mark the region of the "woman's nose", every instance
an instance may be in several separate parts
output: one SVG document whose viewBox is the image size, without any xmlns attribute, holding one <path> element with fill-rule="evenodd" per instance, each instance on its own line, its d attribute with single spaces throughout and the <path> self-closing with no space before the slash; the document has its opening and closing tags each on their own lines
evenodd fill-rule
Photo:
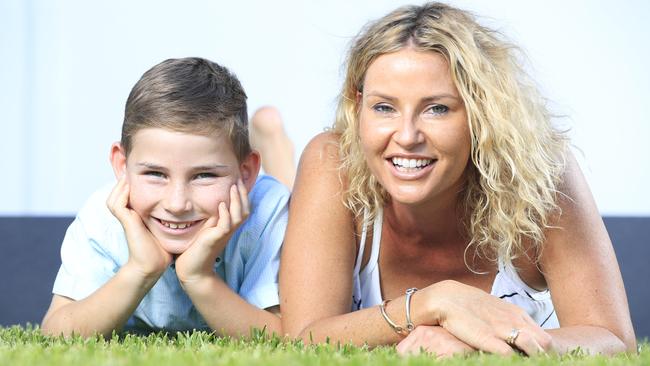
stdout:
<svg viewBox="0 0 650 366">
<path fill-rule="evenodd" d="M 424 141 L 424 137 L 419 127 L 417 119 L 412 116 L 406 115 L 398 122 L 397 130 L 394 135 L 394 138 L 397 143 L 405 148 L 411 147 L 421 143 Z"/>
</svg>

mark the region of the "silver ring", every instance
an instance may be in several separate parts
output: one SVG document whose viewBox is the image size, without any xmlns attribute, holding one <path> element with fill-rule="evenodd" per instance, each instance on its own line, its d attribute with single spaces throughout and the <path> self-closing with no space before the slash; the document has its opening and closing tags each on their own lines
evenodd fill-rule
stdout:
<svg viewBox="0 0 650 366">
<path fill-rule="evenodd" d="M 515 346 L 515 343 L 520 333 L 520 330 L 516 328 L 513 328 L 510 333 L 510 334 L 505 340 L 506 343 L 511 346 Z"/>
</svg>

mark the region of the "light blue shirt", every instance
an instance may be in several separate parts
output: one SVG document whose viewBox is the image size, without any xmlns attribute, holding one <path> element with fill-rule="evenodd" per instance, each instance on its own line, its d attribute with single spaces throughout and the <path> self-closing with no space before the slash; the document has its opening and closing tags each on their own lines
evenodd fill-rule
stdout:
<svg viewBox="0 0 650 366">
<path fill-rule="evenodd" d="M 215 271 L 231 289 L 252 305 L 262 309 L 279 304 L 278 287 L 278 275 L 280 252 L 287 223 L 289 192 L 283 185 L 270 176 L 260 176 L 249 195 L 251 213 L 247 219 L 233 235 L 221 256 L 215 262 Z M 106 205 L 106 200 L 112 188 L 111 184 L 94 193 L 79 212 L 76 218 L 67 230 L 61 249 L 62 263 L 53 286 L 53 293 L 76 300 L 84 299 L 102 286 L 125 264 L 128 258 L 128 247 L 124 231 L 119 221 L 111 214 Z M 181 287 L 172 264 L 165 272 L 141 302 L 125 326 L 124 331 L 142 333 L 161 330 L 169 331 L 209 330 L 208 326 Z"/>
</svg>

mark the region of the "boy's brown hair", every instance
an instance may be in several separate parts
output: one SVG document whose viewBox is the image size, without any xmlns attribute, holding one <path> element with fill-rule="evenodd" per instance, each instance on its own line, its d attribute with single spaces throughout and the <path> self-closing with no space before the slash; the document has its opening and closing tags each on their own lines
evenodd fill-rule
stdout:
<svg viewBox="0 0 650 366">
<path fill-rule="evenodd" d="M 126 102 L 124 120 L 122 128 L 121 143 L 127 157 L 132 148 L 132 138 L 136 132 L 145 128 L 160 128 L 187 133 L 206 135 L 218 132 L 226 133 L 230 140 L 236 156 L 241 162 L 251 151 L 248 135 L 247 97 L 238 79 L 226 68 L 206 59 L 193 57 L 192 58 L 168 59 L 156 65 L 147 71 L 133 87 Z"/>
</svg>

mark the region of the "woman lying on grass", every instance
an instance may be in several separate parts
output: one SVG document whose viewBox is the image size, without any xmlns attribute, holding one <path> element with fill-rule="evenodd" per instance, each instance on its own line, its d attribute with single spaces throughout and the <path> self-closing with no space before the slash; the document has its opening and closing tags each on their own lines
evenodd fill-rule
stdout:
<svg viewBox="0 0 650 366">
<path fill-rule="evenodd" d="M 541 98 L 520 67 L 515 48 L 495 32 L 476 23 L 472 15 L 441 3 L 400 8 L 368 26 L 357 38 L 348 55 L 346 77 L 333 130 L 316 136 L 303 152 L 293 193 L 280 273 L 283 330 L 288 334 L 317 342 L 329 340 L 375 345 L 397 344 L 400 352 L 430 351 L 440 355 L 484 351 L 506 355 L 518 351 L 529 355 L 541 352 L 565 352 L 579 347 L 591 353 L 612 353 L 635 350 L 636 345 L 623 283 L 612 246 L 587 184 L 567 146 L 566 136 L 551 126 L 549 114 Z"/>
</svg>

